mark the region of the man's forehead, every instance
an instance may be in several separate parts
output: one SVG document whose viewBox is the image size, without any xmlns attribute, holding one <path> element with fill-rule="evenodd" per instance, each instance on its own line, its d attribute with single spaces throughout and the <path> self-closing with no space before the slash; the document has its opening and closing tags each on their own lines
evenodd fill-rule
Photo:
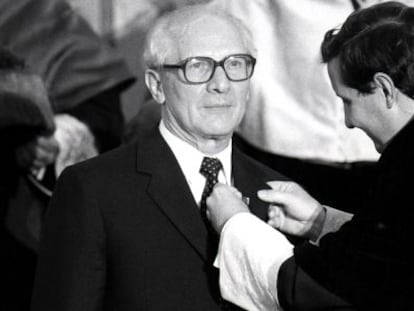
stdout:
<svg viewBox="0 0 414 311">
<path fill-rule="evenodd" d="M 176 42 L 178 49 L 179 57 L 184 58 L 192 56 L 204 56 L 217 57 L 221 58 L 230 54 L 241 53 L 246 53 L 247 51 L 241 35 L 239 31 L 232 22 L 213 16 L 203 16 L 187 24 L 184 28 L 180 38 Z"/>
<path fill-rule="evenodd" d="M 191 39 L 195 39 L 198 37 L 201 39 L 210 36 L 214 34 L 218 36 L 227 36 L 231 34 L 234 35 L 240 36 L 239 31 L 234 23 L 230 20 L 222 16 L 218 16 L 210 14 L 200 15 L 188 20 L 182 27 L 182 37 L 190 37 Z"/>
</svg>

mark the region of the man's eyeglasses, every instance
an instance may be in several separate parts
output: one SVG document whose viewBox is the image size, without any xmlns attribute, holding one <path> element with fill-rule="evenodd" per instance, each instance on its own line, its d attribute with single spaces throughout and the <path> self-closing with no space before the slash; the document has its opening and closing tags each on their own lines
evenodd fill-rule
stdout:
<svg viewBox="0 0 414 311">
<path fill-rule="evenodd" d="M 182 70 L 186 81 L 192 84 L 199 84 L 208 82 L 213 76 L 217 67 L 222 67 L 227 77 L 231 81 L 243 81 L 249 79 L 253 73 L 256 59 L 250 55 L 246 54 L 234 54 L 226 57 L 220 61 L 216 61 L 209 57 L 204 57 L 200 56 L 188 58 L 176 64 L 165 64 L 160 66 L 163 68 L 178 68 Z"/>
</svg>

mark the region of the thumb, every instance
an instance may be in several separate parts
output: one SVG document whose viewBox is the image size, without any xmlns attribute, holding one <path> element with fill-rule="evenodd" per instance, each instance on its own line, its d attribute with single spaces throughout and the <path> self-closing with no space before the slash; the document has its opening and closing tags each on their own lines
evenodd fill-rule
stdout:
<svg viewBox="0 0 414 311">
<path fill-rule="evenodd" d="M 241 193 L 238 189 L 234 187 L 230 187 L 229 190 L 230 188 L 230 192 L 237 196 L 238 198 L 242 198 L 242 194 Z"/>
<path fill-rule="evenodd" d="M 282 230 L 286 217 L 283 210 L 279 206 L 271 205 L 268 210 L 268 218 L 269 216 L 268 224 L 273 227 L 277 229 Z"/>
<path fill-rule="evenodd" d="M 291 193 L 278 191 L 278 190 L 271 189 L 269 190 L 259 190 L 257 193 L 258 198 L 266 202 L 279 205 L 285 205 L 289 202 L 291 202 L 294 197 Z"/>
</svg>

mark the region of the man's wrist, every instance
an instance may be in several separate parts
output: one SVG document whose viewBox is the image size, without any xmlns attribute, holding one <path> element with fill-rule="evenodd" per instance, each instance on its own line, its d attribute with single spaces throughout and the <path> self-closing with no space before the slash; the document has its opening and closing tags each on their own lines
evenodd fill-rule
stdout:
<svg viewBox="0 0 414 311">
<path fill-rule="evenodd" d="M 317 242 L 321 234 L 326 218 L 326 209 L 324 206 L 320 205 L 321 208 L 312 224 L 312 225 L 308 233 L 308 239 L 313 242 Z"/>
</svg>

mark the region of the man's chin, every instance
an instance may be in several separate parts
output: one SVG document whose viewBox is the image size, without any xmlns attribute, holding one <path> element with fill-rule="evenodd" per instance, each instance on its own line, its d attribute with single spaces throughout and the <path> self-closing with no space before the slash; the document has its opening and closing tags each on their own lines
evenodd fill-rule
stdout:
<svg viewBox="0 0 414 311">
<path fill-rule="evenodd" d="M 234 131 L 233 130 L 229 131 L 217 130 L 218 131 L 211 130 L 209 131 L 204 133 L 204 137 L 210 139 L 220 140 L 231 139 L 232 136 Z"/>
<path fill-rule="evenodd" d="M 233 118 L 230 117 L 232 116 L 227 116 L 227 117 L 222 115 L 216 118 L 209 118 L 210 122 L 206 122 L 202 127 L 203 132 L 209 135 L 213 135 L 222 136 L 230 135 L 234 132 L 236 128 L 239 123 Z"/>
</svg>

